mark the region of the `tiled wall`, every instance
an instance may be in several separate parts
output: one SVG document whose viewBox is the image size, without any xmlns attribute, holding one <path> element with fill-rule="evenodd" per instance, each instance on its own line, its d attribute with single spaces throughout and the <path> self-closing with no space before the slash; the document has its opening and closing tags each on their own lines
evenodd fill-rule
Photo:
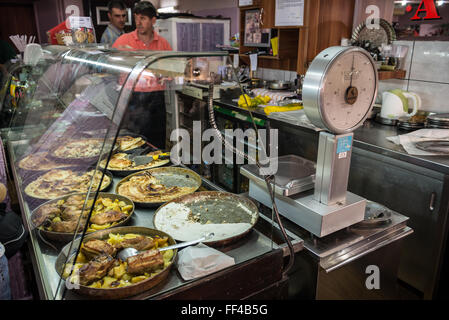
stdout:
<svg viewBox="0 0 449 320">
<path fill-rule="evenodd" d="M 440 113 L 445 112 L 449 112 L 449 41 L 396 41 L 395 44 L 405 45 L 410 46 L 405 64 L 405 68 L 407 72 L 405 80 L 396 79 L 380 81 L 378 102 L 380 102 L 382 91 L 398 88 L 419 94 L 422 100 L 422 105 L 421 110 L 436 112 Z"/>
<path fill-rule="evenodd" d="M 297 78 L 297 73 L 293 71 L 289 71 L 273 69 L 263 68 L 258 68 L 256 71 L 254 76 L 261 79 L 266 80 L 278 80 L 289 81 L 293 81 Z"/>
</svg>

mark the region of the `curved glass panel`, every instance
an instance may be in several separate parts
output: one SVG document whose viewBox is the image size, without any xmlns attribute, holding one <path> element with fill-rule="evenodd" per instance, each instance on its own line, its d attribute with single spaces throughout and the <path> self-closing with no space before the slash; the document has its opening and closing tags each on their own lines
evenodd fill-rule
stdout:
<svg viewBox="0 0 449 320">
<path fill-rule="evenodd" d="M 227 168 L 236 161 L 241 164 L 263 158 L 264 148 L 252 148 L 257 142 L 257 129 L 263 125 L 245 117 L 246 123 L 232 127 L 227 123 L 235 114 L 228 114 L 221 118 L 215 117 L 220 111 L 213 100 L 230 96 L 238 98 L 242 93 L 240 85 L 230 66 L 229 57 L 224 53 L 196 53 L 104 50 L 95 48 L 78 49 L 56 46 L 44 47 L 45 55 L 39 63 L 40 71 L 26 99 L 21 99 L 13 111 L 7 136 L 7 144 L 22 213 L 29 229 L 43 294 L 47 299 L 75 299 L 91 297 L 123 298 L 127 297 L 150 298 L 181 288 L 187 283 L 173 267 L 177 251 L 169 250 L 162 252 L 153 249 L 209 235 L 203 242 L 222 249 L 239 264 L 270 252 L 274 247 L 272 239 L 255 230 L 256 223 L 260 224 L 257 207 L 251 201 L 233 194 L 239 192 L 213 182 L 228 176 Z M 194 225 L 191 229 L 174 225 L 164 219 L 164 209 L 172 207 L 175 199 L 180 201 L 181 209 L 190 214 L 176 217 Z M 132 245 L 145 254 L 139 262 L 118 258 L 118 251 Z M 252 129 L 241 135 L 237 130 Z M 194 206 L 197 200 L 205 205 Z"/>
</svg>

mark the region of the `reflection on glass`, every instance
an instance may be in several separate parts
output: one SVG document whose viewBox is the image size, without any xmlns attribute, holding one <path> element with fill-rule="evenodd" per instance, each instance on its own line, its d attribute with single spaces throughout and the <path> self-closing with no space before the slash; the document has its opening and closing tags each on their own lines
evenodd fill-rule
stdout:
<svg viewBox="0 0 449 320">
<path fill-rule="evenodd" d="M 216 94 L 222 89 L 233 88 L 240 95 L 240 89 L 231 63 L 224 53 L 189 54 L 177 52 L 120 52 L 115 50 L 73 49 L 50 46 L 45 49 L 47 53 L 38 64 L 40 70 L 33 79 L 34 87 L 13 109 L 7 133 L 7 141 L 20 203 L 26 217 L 41 279 L 43 290 L 47 299 L 75 299 L 78 293 L 89 296 L 104 295 L 104 289 L 123 288 L 116 297 L 123 297 L 144 292 L 170 276 L 175 278 L 154 295 L 182 286 L 183 282 L 170 272 L 177 252 L 169 249 L 162 254 L 152 250 L 175 243 L 175 238 L 153 227 L 153 216 L 158 207 L 168 201 L 199 190 L 203 181 L 201 176 L 211 177 L 211 165 L 202 160 L 201 147 L 208 143 L 201 138 L 201 131 L 210 128 L 208 106 L 198 101 L 209 99 L 204 93 L 214 84 Z M 188 161 L 177 167 L 170 163 L 172 147 L 181 139 L 175 132 L 184 128 L 191 136 Z M 150 251 L 141 257 L 145 263 L 144 268 L 132 260 L 119 261 L 116 255 L 119 250 L 131 246 Z M 243 255 L 243 261 L 271 250 L 270 241 L 261 239 L 253 249 Z M 180 99 L 196 96 L 199 91 L 199 97 L 190 109 L 179 104 Z M 136 199 L 136 195 L 144 193 L 147 197 L 141 204 Z M 125 195 L 120 193 L 125 183 L 132 182 Z M 195 128 L 197 123 L 203 127 L 198 133 Z M 197 163 L 200 169 L 194 170 Z"/>
</svg>

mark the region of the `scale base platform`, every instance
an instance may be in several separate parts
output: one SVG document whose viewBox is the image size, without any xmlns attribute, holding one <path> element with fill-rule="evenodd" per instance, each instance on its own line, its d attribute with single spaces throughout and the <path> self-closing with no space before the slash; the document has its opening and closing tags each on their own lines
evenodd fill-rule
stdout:
<svg viewBox="0 0 449 320">
<path fill-rule="evenodd" d="M 311 190 L 291 197 L 287 197 L 277 194 L 275 196 L 275 201 L 280 215 L 285 217 L 318 237 L 323 237 L 364 220 L 366 204 L 366 199 L 347 191 L 346 204 L 326 205 L 321 203 L 314 199 L 313 189 Z M 261 187 L 250 180 L 249 189 L 249 196 L 270 208 L 272 208 L 271 198 L 266 189 Z"/>
</svg>

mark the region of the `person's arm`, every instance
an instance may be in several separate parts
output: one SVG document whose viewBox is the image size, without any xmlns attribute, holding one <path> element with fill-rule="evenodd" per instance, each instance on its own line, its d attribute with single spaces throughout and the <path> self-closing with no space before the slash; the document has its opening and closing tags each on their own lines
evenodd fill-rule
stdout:
<svg viewBox="0 0 449 320">
<path fill-rule="evenodd" d="M 111 42 L 108 36 L 110 34 L 107 32 L 108 30 L 107 28 L 103 33 L 100 40 L 100 43 L 109 43 Z"/>
</svg>

